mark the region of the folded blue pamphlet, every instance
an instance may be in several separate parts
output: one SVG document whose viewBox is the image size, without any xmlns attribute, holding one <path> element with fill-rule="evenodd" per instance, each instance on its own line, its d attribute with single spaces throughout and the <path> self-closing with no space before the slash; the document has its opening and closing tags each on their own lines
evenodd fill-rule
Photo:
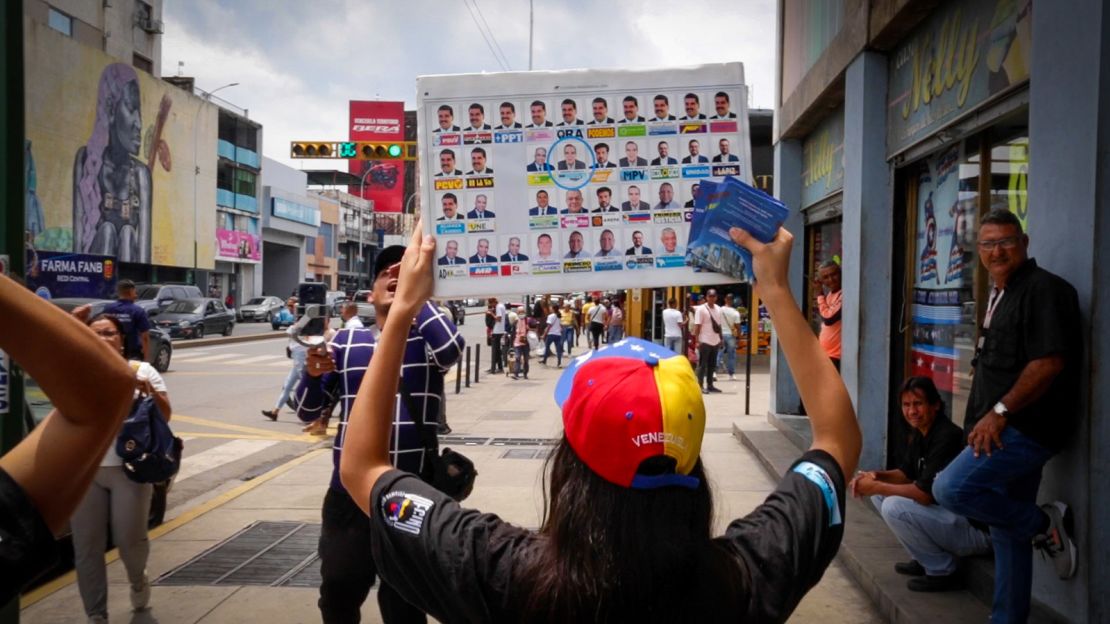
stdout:
<svg viewBox="0 0 1110 624">
<path fill-rule="evenodd" d="M 745 229 L 758 240 L 766 242 L 773 240 L 779 228 L 789 215 L 789 210 L 778 200 L 732 176 L 727 176 L 720 182 L 705 180 L 700 183 L 692 217 L 686 259 L 688 265 L 732 276 L 740 280 L 752 280 L 750 252 L 732 241 L 728 233 L 731 226 Z"/>
</svg>

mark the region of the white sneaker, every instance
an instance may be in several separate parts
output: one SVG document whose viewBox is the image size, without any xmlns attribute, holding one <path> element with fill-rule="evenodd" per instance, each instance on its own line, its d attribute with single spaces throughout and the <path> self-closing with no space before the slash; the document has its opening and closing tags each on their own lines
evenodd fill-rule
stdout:
<svg viewBox="0 0 1110 624">
<path fill-rule="evenodd" d="M 729 379 L 730 381 L 734 381 L 735 379 L 735 375 L 733 374 L 729 374 Z"/>
<path fill-rule="evenodd" d="M 134 611 L 141 611 L 148 608 L 151 595 L 151 586 L 147 575 L 144 573 L 142 582 L 137 589 L 133 584 L 130 591 L 130 600 Z"/>
</svg>

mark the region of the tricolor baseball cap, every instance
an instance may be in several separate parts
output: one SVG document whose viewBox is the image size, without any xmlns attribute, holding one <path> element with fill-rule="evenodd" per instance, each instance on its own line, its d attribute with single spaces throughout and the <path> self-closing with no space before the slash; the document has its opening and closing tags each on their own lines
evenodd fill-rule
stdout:
<svg viewBox="0 0 1110 624">
<path fill-rule="evenodd" d="M 555 387 L 555 401 L 562 409 L 565 434 L 572 449 L 591 470 L 609 482 L 625 487 L 648 489 L 670 486 L 698 488 L 699 479 L 689 476 L 698 461 L 705 425 L 705 409 L 699 384 L 687 359 L 659 345 L 636 338 L 628 338 L 573 359 Z M 663 461 L 648 461 L 656 458 L 670 458 Z"/>
</svg>

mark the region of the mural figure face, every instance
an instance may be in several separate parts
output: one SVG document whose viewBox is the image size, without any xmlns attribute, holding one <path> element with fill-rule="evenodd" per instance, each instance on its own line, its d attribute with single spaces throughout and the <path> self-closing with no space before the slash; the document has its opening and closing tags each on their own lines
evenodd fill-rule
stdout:
<svg viewBox="0 0 1110 624">
<path fill-rule="evenodd" d="M 125 85 L 123 95 L 116 103 L 111 122 L 111 139 L 114 144 L 126 150 L 128 154 L 137 155 L 140 151 L 142 140 L 142 132 L 141 103 L 138 85 L 134 82 L 129 82 Z"/>
</svg>

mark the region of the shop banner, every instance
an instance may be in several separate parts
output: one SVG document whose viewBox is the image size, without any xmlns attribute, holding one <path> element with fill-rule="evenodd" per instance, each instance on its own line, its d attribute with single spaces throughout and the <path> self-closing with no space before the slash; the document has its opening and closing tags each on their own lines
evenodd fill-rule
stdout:
<svg viewBox="0 0 1110 624">
<path fill-rule="evenodd" d="M 69 298 L 114 299 L 116 295 L 117 267 L 115 257 L 59 252 L 28 251 L 26 262 L 27 272 L 25 280 L 27 287 L 44 299 Z"/>
<path fill-rule="evenodd" d="M 403 207 L 404 181 L 406 162 L 399 160 L 366 161 L 349 160 L 349 172 L 366 180 L 361 188 L 351 187 L 349 192 L 358 195 L 361 189 L 363 198 L 374 201 L 375 212 L 400 213 Z M 349 101 L 350 136 L 350 141 L 402 141 L 404 137 L 404 103 L 383 101 L 353 101 Z"/>
<path fill-rule="evenodd" d="M 965 181 L 961 181 L 960 170 L 961 157 L 958 145 L 929 159 L 917 180 L 917 213 L 914 296 L 912 307 L 913 332 L 912 363 L 913 374 L 931 377 L 942 392 L 954 392 L 953 374 L 960 360 L 969 360 L 973 346 L 975 317 L 973 283 L 975 263 L 975 229 L 972 221 L 976 216 L 978 169 Z"/>
<path fill-rule="evenodd" d="M 752 182 L 750 141 L 742 63 L 730 63 L 672 70 L 527 72 L 418 77 L 422 206 L 425 230 L 438 236 L 436 296 L 605 290 L 732 282 L 735 278 L 698 271 L 686 265 L 685 249 L 699 181 L 731 175 Z"/>
<path fill-rule="evenodd" d="M 830 113 L 806 139 L 803 143 L 802 208 L 806 208 L 843 189 L 844 175 L 844 110 L 842 106 Z"/>
<path fill-rule="evenodd" d="M 261 262 L 261 240 L 258 236 L 245 232 L 222 229 L 217 228 L 216 232 L 217 236 L 217 259 L 239 262 Z"/>
<path fill-rule="evenodd" d="M 944 4 L 911 35 L 890 61 L 888 97 L 888 152 L 891 157 L 988 101 L 1029 79 L 1029 56 L 1031 49 L 1032 0 L 953 0 Z"/>
</svg>

